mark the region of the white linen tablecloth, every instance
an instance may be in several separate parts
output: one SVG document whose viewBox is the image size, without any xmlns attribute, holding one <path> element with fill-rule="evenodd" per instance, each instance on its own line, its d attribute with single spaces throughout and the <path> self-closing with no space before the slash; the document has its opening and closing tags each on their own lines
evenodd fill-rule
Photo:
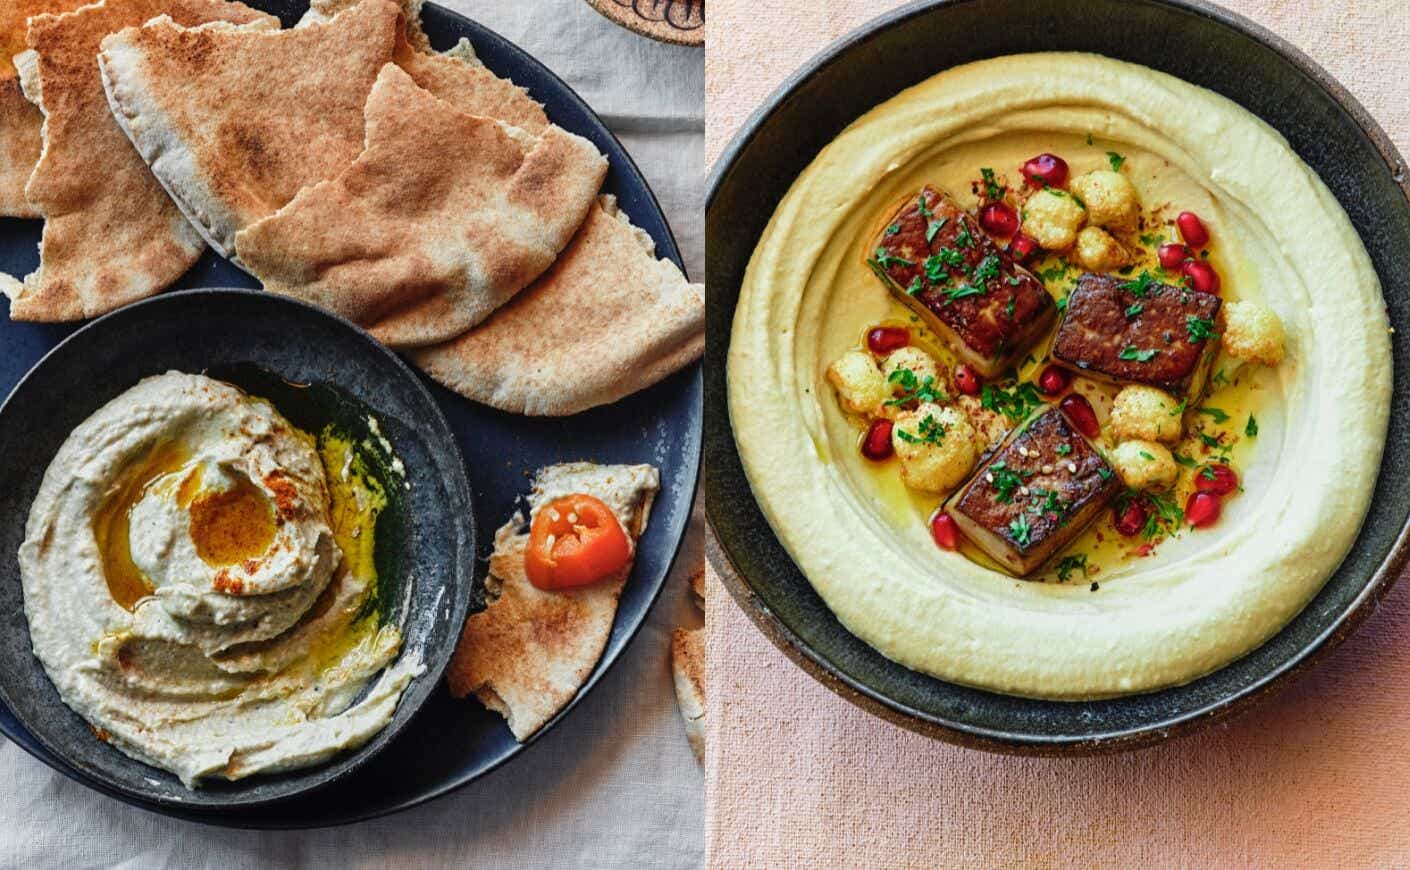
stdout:
<svg viewBox="0 0 1410 870">
<path fill-rule="evenodd" d="M 543 867 L 699 867 L 703 859 L 704 778 L 688 747 L 675 705 L 668 663 L 669 631 L 683 621 L 696 620 L 682 574 L 701 560 L 699 513 L 672 579 L 643 630 L 614 669 L 572 715 L 529 752 L 459 792 L 401 814 L 352 826 L 304 832 L 232 831 L 178 821 L 120 803 L 68 780 L 0 737 L 0 867 L 216 867 L 223 868 L 404 866 Z M 658 44 L 616 27 L 580 0 L 439 0 L 525 48 L 566 81 L 602 116 L 636 160 L 664 207 L 693 278 L 703 277 L 704 51 Z"/>
</svg>

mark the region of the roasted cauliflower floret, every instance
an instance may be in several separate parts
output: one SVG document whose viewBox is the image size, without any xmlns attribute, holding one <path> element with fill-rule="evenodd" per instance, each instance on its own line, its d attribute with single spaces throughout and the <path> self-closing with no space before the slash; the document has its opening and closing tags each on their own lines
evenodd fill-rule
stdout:
<svg viewBox="0 0 1410 870">
<path fill-rule="evenodd" d="M 983 407 L 980 397 L 961 395 L 955 399 L 955 405 L 965 414 L 975 433 L 975 441 L 979 451 L 984 452 L 994 447 L 1002 441 L 1008 432 L 1010 427 L 1006 417 L 1001 413 Z"/>
<path fill-rule="evenodd" d="M 1061 251 L 1070 248 L 1087 218 L 1087 211 L 1070 195 L 1054 188 L 1045 188 L 1036 192 L 1028 199 L 1024 209 L 1022 228 L 1025 233 L 1033 238 L 1042 248 L 1053 251 Z"/>
<path fill-rule="evenodd" d="M 1085 205 L 1088 223 L 1093 226 L 1120 229 L 1130 229 L 1135 227 L 1139 219 L 1141 205 L 1139 195 L 1134 186 L 1124 175 L 1108 170 L 1098 170 L 1070 179 L 1069 188 Z"/>
<path fill-rule="evenodd" d="M 892 431 L 893 448 L 901 464 L 901 478 L 907 487 L 927 492 L 945 492 L 955 487 L 967 477 L 978 457 L 973 430 L 966 416 L 954 407 L 923 403 L 914 410 L 898 415 Z"/>
<path fill-rule="evenodd" d="M 1224 348 L 1232 357 L 1241 361 L 1271 366 L 1275 366 L 1281 362 L 1285 353 L 1285 335 L 1281 322 L 1271 310 L 1256 303 L 1244 301 L 1225 301 L 1222 310 L 1225 322 L 1225 329 L 1222 338 Z"/>
<path fill-rule="evenodd" d="M 900 392 L 902 376 L 897 373 L 907 369 L 915 376 L 917 384 L 924 384 L 926 378 L 930 377 L 936 389 L 943 389 L 943 384 L 936 361 L 929 353 L 915 346 L 905 346 L 894 351 L 886 357 L 883 363 L 883 373 L 891 391 Z"/>
<path fill-rule="evenodd" d="M 1089 271 L 1101 273 L 1114 271 L 1130 263 L 1130 255 L 1123 245 L 1106 231 L 1094 226 L 1089 226 L 1078 232 L 1073 251 L 1073 258 L 1079 266 Z"/>
<path fill-rule="evenodd" d="M 892 397 L 892 390 L 885 377 L 870 354 L 854 349 L 842 355 L 829 366 L 826 373 L 827 379 L 835 388 L 840 404 L 849 412 L 864 415 L 877 415 L 885 402 Z"/>
<path fill-rule="evenodd" d="M 1156 442 L 1144 440 L 1127 440 L 1119 444 L 1108 456 L 1110 463 L 1128 487 L 1138 490 L 1161 490 L 1169 488 L 1175 481 L 1178 475 L 1179 467 L 1168 448 Z"/>
<path fill-rule="evenodd" d="M 1158 388 L 1141 385 L 1130 385 L 1121 389 L 1115 398 L 1111 412 L 1109 423 L 1113 437 L 1118 440 L 1133 439 L 1171 443 L 1178 442 L 1182 433 L 1182 410 L 1174 398 Z"/>
</svg>

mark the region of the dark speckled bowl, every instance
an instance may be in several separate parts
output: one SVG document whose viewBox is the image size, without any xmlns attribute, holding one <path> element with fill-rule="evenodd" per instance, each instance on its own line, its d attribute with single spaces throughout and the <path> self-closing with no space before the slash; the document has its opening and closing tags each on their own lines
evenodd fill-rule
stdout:
<svg viewBox="0 0 1410 870">
<path fill-rule="evenodd" d="M 466 615 L 474 578 L 475 536 L 469 483 L 455 438 L 431 395 L 405 363 L 357 327 L 302 303 L 279 296 L 246 290 L 196 290 L 160 296 L 98 319 L 59 344 L 22 380 L 0 410 L 0 603 L 0 700 L 49 751 L 101 786 L 163 806 L 208 811 L 263 805 L 331 784 L 369 760 L 408 723 L 439 682 Z M 385 542 L 397 562 L 390 585 L 390 618 L 403 626 L 404 650 L 419 653 L 427 670 L 407 687 L 392 721 L 368 743 L 325 764 L 289 774 L 256 776 L 235 783 L 213 782 L 192 792 L 174 776 L 133 760 L 96 738 L 82 718 L 65 706 L 32 651 L 16 557 L 30 505 L 49 463 L 71 431 L 100 407 L 144 378 L 173 369 L 222 377 L 272 400 L 297 426 L 316 431 L 329 421 L 314 403 L 268 389 L 267 373 L 297 383 L 326 385 L 368 408 L 405 466 L 409 488 L 402 493 L 399 518 Z M 378 543 L 380 559 L 391 508 L 379 519 Z"/>
<path fill-rule="evenodd" d="M 849 122 L 896 93 L 950 66 L 993 56 L 1042 50 L 1089 51 L 1150 66 L 1227 96 L 1274 126 L 1331 188 L 1362 237 L 1383 283 L 1390 320 L 1400 335 L 1410 330 L 1410 206 L 1402 159 L 1381 129 L 1343 88 L 1299 51 L 1253 23 L 1207 3 L 1178 0 L 956 0 L 907 5 L 833 44 L 793 75 L 747 123 L 715 167 L 708 191 L 709 293 L 705 441 L 707 510 L 716 536 L 710 555 L 732 593 L 763 632 L 815 678 L 870 712 L 918 732 L 985 749 L 1029 753 L 1076 753 L 1128 748 L 1157 742 L 1248 706 L 1338 643 L 1373 610 L 1404 565 L 1410 501 L 1410 428 L 1392 424 L 1372 505 L 1359 538 L 1342 566 L 1301 614 L 1264 646 L 1223 669 L 1182 687 L 1110 700 L 1076 703 L 1029 700 L 958 686 L 914 672 L 888 660 L 843 629 L 792 562 L 754 502 L 735 449 L 727 412 L 725 376 L 731 321 L 745 267 L 762 229 L 795 177 Z M 1395 343 L 1392 420 L 1404 421 L 1410 399 L 1410 348 Z"/>
</svg>

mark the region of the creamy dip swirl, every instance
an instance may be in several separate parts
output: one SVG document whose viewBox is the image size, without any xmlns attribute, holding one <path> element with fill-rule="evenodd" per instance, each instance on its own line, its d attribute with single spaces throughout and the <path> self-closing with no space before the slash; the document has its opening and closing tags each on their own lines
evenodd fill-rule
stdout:
<svg viewBox="0 0 1410 870">
<path fill-rule="evenodd" d="M 88 721 L 99 736 L 133 757 L 175 773 L 190 786 L 207 777 L 233 778 L 318 764 L 341 749 L 362 745 L 387 724 L 407 683 L 423 669 L 418 656 L 401 656 L 401 631 L 365 613 L 376 575 L 369 557 L 377 491 L 350 479 L 352 452 L 334 452 L 342 467 L 326 468 L 317 439 L 294 428 L 272 405 L 206 376 L 170 372 L 144 380 L 100 409 L 72 432 L 52 462 L 32 505 L 19 558 L 33 648 L 66 703 Z"/>
<path fill-rule="evenodd" d="M 1349 220 L 1320 179 L 1269 126 L 1227 99 L 1153 70 L 1092 55 L 1034 54 L 991 59 L 948 70 L 897 95 L 856 120 L 820 153 L 787 192 L 754 250 L 735 313 L 728 362 L 729 409 L 743 464 L 763 512 L 798 565 L 843 625 L 891 659 L 944 679 L 1019 695 L 1076 699 L 1137 692 L 1189 681 L 1251 651 L 1288 622 L 1324 584 L 1355 540 L 1376 480 L 1388 417 L 1391 375 L 1388 325 L 1377 275 Z M 1288 360 L 1254 378 L 1260 431 L 1244 472 L 1243 491 L 1213 530 L 1168 543 L 1099 585 L 1023 582 L 933 545 L 924 521 L 875 474 L 857 454 L 857 430 L 840 409 L 824 374 L 829 363 L 857 345 L 862 329 L 896 316 L 896 305 L 861 260 L 881 213 L 930 182 L 971 210 L 978 202 L 970 186 L 982 166 L 1015 176 L 1022 160 L 1047 150 L 1065 156 L 1076 173 L 1106 168 L 1113 151 L 1146 204 L 1204 215 L 1216 240 L 1225 299 L 1253 300 L 1275 311 L 1288 333 Z"/>
</svg>

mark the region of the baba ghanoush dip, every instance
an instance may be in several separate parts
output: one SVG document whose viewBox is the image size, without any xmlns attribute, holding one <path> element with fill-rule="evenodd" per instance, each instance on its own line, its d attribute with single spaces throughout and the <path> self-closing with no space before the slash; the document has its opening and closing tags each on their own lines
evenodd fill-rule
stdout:
<svg viewBox="0 0 1410 870">
<path fill-rule="evenodd" d="M 870 110 L 825 147 L 789 189 L 759 240 L 740 291 L 727 363 L 731 425 L 755 496 L 784 546 L 843 625 L 892 660 L 943 679 L 1010 694 L 1059 699 L 1109 697 L 1189 682 L 1247 653 L 1281 629 L 1318 592 L 1351 547 L 1371 500 L 1386 433 L 1391 383 L 1390 335 L 1378 277 L 1347 216 L 1321 181 L 1273 129 L 1228 99 L 1150 69 L 1093 55 L 1050 53 L 995 58 L 947 70 Z"/>
<path fill-rule="evenodd" d="M 132 757 L 174 773 L 191 788 L 208 778 L 230 779 L 311 766 L 367 741 L 387 725 L 407 684 L 425 668 L 417 655 L 401 653 L 402 632 L 379 615 L 374 539 L 378 516 L 387 503 L 386 484 L 368 471 L 354 441 L 332 428 L 313 435 L 296 429 L 269 403 L 211 377 L 173 372 L 145 379 L 104 406 L 75 429 L 54 457 L 32 505 L 19 555 L 26 611 L 35 653 L 66 704 L 88 721 L 96 735 Z"/>
</svg>

